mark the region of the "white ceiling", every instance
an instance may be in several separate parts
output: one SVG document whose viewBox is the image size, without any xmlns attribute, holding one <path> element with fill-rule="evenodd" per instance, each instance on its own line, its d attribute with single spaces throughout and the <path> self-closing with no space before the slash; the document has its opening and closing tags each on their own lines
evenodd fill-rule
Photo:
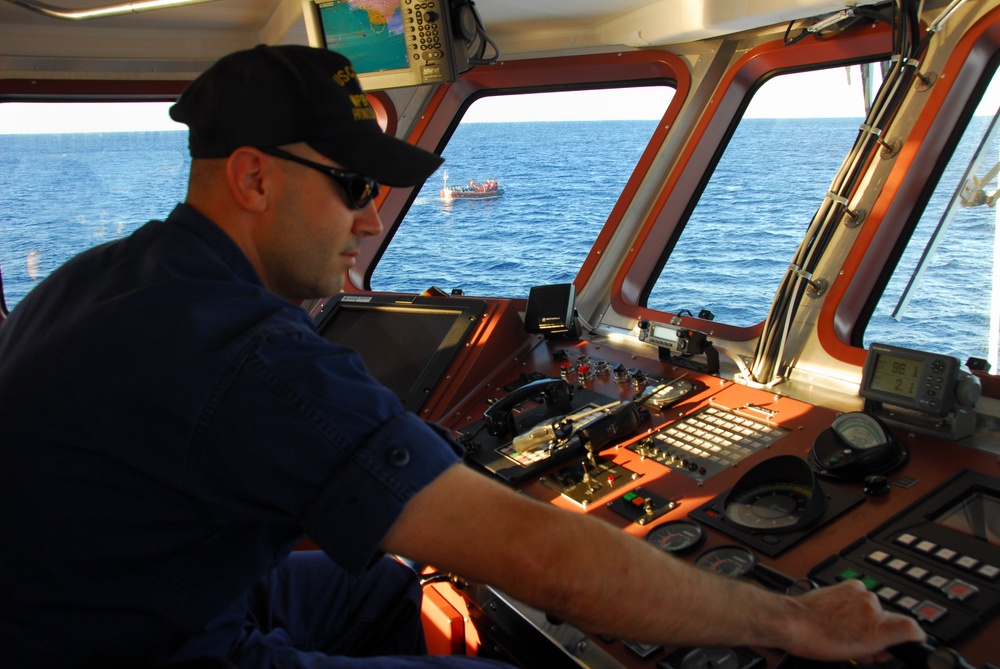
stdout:
<svg viewBox="0 0 1000 669">
<path fill-rule="evenodd" d="M 259 43 L 307 42 L 299 0 L 215 0 L 187 6 L 80 21 L 51 18 L 29 10 L 9 0 L 0 0 L 0 72 L 44 65 L 11 58 L 119 59 L 141 69 L 141 61 L 214 59 L 227 52 Z M 499 43 L 503 54 L 621 46 L 663 45 L 836 11 L 843 6 L 842 0 L 479 0 L 475 5 L 491 37 Z M 48 5 L 70 11 L 130 3 L 96 0 L 49 0 Z M 17 0 L 22 3 L 42 4 L 32 0 Z"/>
</svg>

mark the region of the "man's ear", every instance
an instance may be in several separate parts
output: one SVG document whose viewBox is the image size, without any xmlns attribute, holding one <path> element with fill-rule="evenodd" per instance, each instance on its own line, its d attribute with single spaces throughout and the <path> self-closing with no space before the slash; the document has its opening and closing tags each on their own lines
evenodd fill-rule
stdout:
<svg viewBox="0 0 1000 669">
<path fill-rule="evenodd" d="M 227 158 L 226 171 L 227 185 L 234 200 L 238 205 L 250 211 L 259 212 L 266 210 L 270 204 L 269 200 L 272 193 L 273 170 L 262 152 L 252 147 L 239 147 Z"/>
</svg>

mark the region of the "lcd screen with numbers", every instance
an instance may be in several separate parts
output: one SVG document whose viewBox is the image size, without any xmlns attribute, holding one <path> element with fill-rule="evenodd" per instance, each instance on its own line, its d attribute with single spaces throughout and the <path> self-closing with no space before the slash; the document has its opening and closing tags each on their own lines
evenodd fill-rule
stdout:
<svg viewBox="0 0 1000 669">
<path fill-rule="evenodd" d="M 863 398 L 935 416 L 945 416 L 953 407 L 959 364 L 955 357 L 877 343 L 870 345 L 863 372 L 859 395 Z"/>
</svg>

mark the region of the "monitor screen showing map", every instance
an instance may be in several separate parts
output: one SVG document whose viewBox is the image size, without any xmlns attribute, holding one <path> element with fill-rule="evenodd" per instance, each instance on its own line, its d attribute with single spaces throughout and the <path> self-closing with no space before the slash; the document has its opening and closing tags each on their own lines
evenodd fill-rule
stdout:
<svg viewBox="0 0 1000 669">
<path fill-rule="evenodd" d="M 358 74 L 405 68 L 409 67 L 401 6 L 399 1 L 387 0 L 380 2 L 367 2 L 355 0 L 349 0 L 320 5 L 319 10 L 327 48 L 348 55 Z"/>
<path fill-rule="evenodd" d="M 446 83 L 455 80 L 457 71 L 450 13 L 451 9 L 449 0 L 315 0 L 306 4 L 308 10 L 305 16 L 310 45 L 335 51 L 349 58 L 364 89 L 368 91 L 414 85 Z"/>
</svg>

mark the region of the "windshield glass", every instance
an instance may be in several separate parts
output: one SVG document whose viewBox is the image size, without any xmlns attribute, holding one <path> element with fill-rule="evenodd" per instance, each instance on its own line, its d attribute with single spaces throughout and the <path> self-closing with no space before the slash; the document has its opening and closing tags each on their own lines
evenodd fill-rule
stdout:
<svg viewBox="0 0 1000 669">
<path fill-rule="evenodd" d="M 33 286 L 72 256 L 92 246 L 128 235 L 149 220 L 165 218 L 177 203 L 184 199 L 189 165 L 186 126 L 174 123 L 167 114 L 170 103 L 0 103 L 0 197 L 0 264 L 7 307 L 12 310 Z"/>
<path fill-rule="evenodd" d="M 487 97 L 473 102 L 442 154 L 446 162 L 424 185 L 372 274 L 371 287 L 379 291 L 420 292 L 432 287 L 477 296 L 527 297 L 531 287 L 573 281 L 675 92 L 666 86 L 636 88 L 557 92 Z"/>
<path fill-rule="evenodd" d="M 711 314 L 717 321 L 746 328 L 765 320 L 780 282 L 808 226 L 827 193 L 865 118 L 865 86 L 876 88 L 881 79 L 878 66 L 867 68 L 872 77 L 862 77 L 862 66 L 857 65 L 774 76 L 757 89 L 650 292 L 645 306 L 670 313 Z"/>
<path fill-rule="evenodd" d="M 1000 79 L 995 75 L 954 151 L 865 330 L 864 341 L 866 349 L 873 341 L 920 349 L 932 340 L 936 352 L 952 355 L 964 363 L 971 357 L 986 360 L 996 371 L 998 340 L 1000 333 L 1000 242 L 997 237 L 998 197 L 997 175 L 1000 170 Z"/>
</svg>

